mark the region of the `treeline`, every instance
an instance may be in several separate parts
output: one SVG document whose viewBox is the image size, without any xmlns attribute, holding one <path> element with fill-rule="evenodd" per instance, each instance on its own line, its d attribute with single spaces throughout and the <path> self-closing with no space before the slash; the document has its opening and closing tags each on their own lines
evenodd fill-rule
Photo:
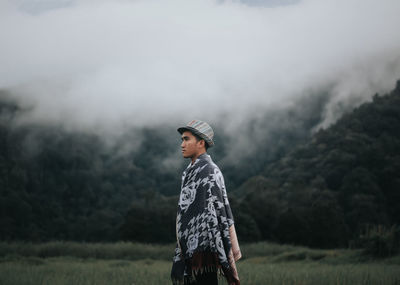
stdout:
<svg viewBox="0 0 400 285">
<path fill-rule="evenodd" d="M 111 146 L 105 144 L 104 140 L 93 134 L 70 132 L 54 126 L 18 125 L 16 119 L 21 111 L 16 104 L 3 100 L 0 107 L 0 240 L 28 240 L 37 241 L 54 240 L 109 241 L 119 240 L 121 236 L 120 229 L 125 217 L 133 202 L 140 204 L 148 199 L 153 193 L 176 194 L 180 182 L 174 171 L 161 167 L 156 167 L 155 160 L 175 150 L 162 130 L 153 131 L 149 129 L 133 130 Z M 157 148 L 150 143 L 156 141 L 163 145 L 163 153 L 157 153 Z M 125 143 L 127 150 L 121 153 L 121 147 Z M 136 143 L 138 135 L 144 143 Z"/>
<path fill-rule="evenodd" d="M 372 102 L 364 104 L 349 113 L 328 129 L 319 131 L 311 137 L 308 132 L 320 121 L 321 111 L 328 94 L 308 98 L 303 106 L 284 115 L 266 115 L 263 121 L 251 122 L 244 135 L 253 135 L 256 151 L 229 162 L 224 160 L 230 145 L 237 143 L 237 139 L 224 133 L 222 127 L 218 133 L 218 151 L 211 154 L 224 173 L 240 241 L 269 240 L 320 247 L 346 246 L 355 241 L 366 225 L 374 224 L 387 225 L 399 224 L 400 213 L 397 205 L 400 200 L 399 188 L 400 154 L 400 84 L 391 94 L 381 96 L 375 95 Z M 188 162 L 183 160 L 170 166 L 164 163 L 164 158 L 178 155 L 179 137 L 174 126 L 134 129 L 110 145 L 95 134 L 72 132 L 53 125 L 18 124 L 18 118 L 24 111 L 15 103 L 3 96 L 0 107 L 0 239 L 42 241 L 53 240 L 100 241 L 133 240 L 144 242 L 173 242 L 175 238 L 175 219 L 180 183 L 180 172 Z"/>
<path fill-rule="evenodd" d="M 400 81 L 395 90 L 384 96 L 375 95 L 372 102 L 363 104 L 343 117 L 332 126 L 325 130 L 319 130 L 309 143 L 299 146 L 287 155 L 275 163 L 271 164 L 259 175 L 248 180 L 238 191 L 241 195 L 238 213 L 247 217 L 243 221 L 252 219 L 257 225 L 258 238 L 319 247 L 332 247 L 356 244 L 359 237 L 368 226 L 375 225 L 391 226 L 400 224 L 400 174 Z M 246 234 L 242 237 L 247 238 Z"/>
<path fill-rule="evenodd" d="M 127 130 L 121 137 L 106 137 L 87 132 L 70 131 L 63 127 L 49 123 L 19 122 L 30 113 L 14 101 L 7 91 L 0 91 L 0 240 L 28 240 L 37 241 L 60 240 L 93 241 L 113 241 L 121 239 L 161 242 L 169 242 L 175 240 L 175 217 L 179 191 L 181 171 L 185 168 L 188 162 L 183 160 L 179 151 L 180 138 L 175 126 L 146 127 Z M 223 170 L 229 191 L 232 192 L 248 178 L 256 174 L 269 162 L 283 155 L 292 144 L 308 139 L 310 129 L 320 120 L 321 105 L 326 100 L 327 94 L 315 94 L 306 98 L 302 98 L 297 106 L 307 106 L 308 113 L 303 108 L 291 109 L 289 115 L 280 110 L 266 114 L 263 120 L 249 122 L 242 129 L 243 136 L 251 137 L 252 145 L 260 150 L 256 160 L 250 155 L 240 155 L 240 165 L 236 159 L 225 159 L 229 156 L 228 149 L 233 144 L 237 145 L 237 138 L 226 132 L 222 127 L 214 126 L 216 133 L 217 151 L 210 149 L 211 155 Z M 268 129 L 273 135 L 263 135 L 261 129 Z M 253 134 L 258 130 L 257 139 Z"/>
</svg>

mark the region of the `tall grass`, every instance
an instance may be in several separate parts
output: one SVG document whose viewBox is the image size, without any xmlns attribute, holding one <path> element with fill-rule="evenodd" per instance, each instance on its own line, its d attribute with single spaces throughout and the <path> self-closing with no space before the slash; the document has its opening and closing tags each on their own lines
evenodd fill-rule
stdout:
<svg viewBox="0 0 400 285">
<path fill-rule="evenodd" d="M 240 275 L 243 284 L 258 284 L 262 285 L 267 284 L 294 284 L 326 285 L 333 284 L 347 285 L 360 284 L 399 284 L 400 280 L 400 267 L 397 265 L 373 264 L 366 263 L 362 264 L 333 265 L 314 262 L 301 261 L 280 263 L 267 263 L 256 261 L 248 260 L 239 264 L 238 268 Z"/>
<path fill-rule="evenodd" d="M 69 256 L 84 258 L 111 259 L 122 259 L 135 260 L 146 259 L 171 260 L 174 252 L 174 244 L 164 245 L 147 244 L 130 242 L 102 243 L 83 243 L 67 241 L 55 241 L 51 242 L 42 243 L 20 242 L 0 242 L 0 256 L 14 255 L 28 257 L 26 256 L 31 256 L 46 258 L 50 257 Z"/>
<path fill-rule="evenodd" d="M 74 284 L 80 285 L 97 284 L 115 284 L 134 285 L 170 284 L 170 277 L 171 261 L 174 248 L 174 244 L 165 245 L 143 244 L 126 242 L 108 243 L 89 243 L 67 242 L 58 241 L 39 244 L 18 242 L 6 243 L 0 243 L 0 284 L 11 285 L 28 284 L 49 284 L 53 285 Z M 366 259 L 360 250 L 319 250 L 264 242 L 241 245 L 243 257 L 237 264 L 241 281 L 243 285 L 286 284 L 300 285 L 311 284 L 400 284 L 400 256 L 376 260 Z M 226 284 L 223 280 L 220 284 Z"/>
<path fill-rule="evenodd" d="M 143 285 L 170 284 L 170 275 L 171 262 L 165 261 L 148 259 L 131 261 L 127 260 L 81 259 L 69 257 L 43 258 L 22 257 L 18 260 L 3 261 L 0 265 L 0 284 L 9 285 L 29 285 L 38 284 L 65 285 L 69 284 L 80 285 L 94 284 L 99 285 Z M 324 264 L 317 262 L 303 261 L 270 263 L 258 258 L 253 258 L 237 262 L 238 270 L 242 285 L 274 285 L 291 284 L 295 285 L 346 284 L 400 284 L 400 266 L 380 263 L 372 263 L 338 265 Z M 227 284 L 221 280 L 220 284 Z"/>
<path fill-rule="evenodd" d="M 146 259 L 171 260 L 175 249 L 175 244 L 147 244 L 131 242 L 101 243 L 85 243 L 66 241 L 55 241 L 43 243 L 19 242 L 0 242 L 0 257 L 12 255 L 27 257 L 39 257 L 43 258 L 67 256 L 82 258 L 111 259 L 118 259 L 137 260 Z M 244 258 L 267 256 L 271 257 L 271 260 L 279 261 L 280 259 L 287 260 L 311 259 L 313 260 L 322 259 L 322 257 L 344 255 L 356 252 L 347 250 L 316 250 L 303 247 L 287 245 L 283 245 L 267 242 L 257 242 L 259 243 L 241 244 L 241 248 Z M 302 259 L 301 255 L 305 256 Z"/>
<path fill-rule="evenodd" d="M 133 261 L 122 260 L 86 259 L 87 260 L 64 257 L 58 257 L 45 259 L 41 263 L 31 258 L 22 258 L 19 260 L 4 262 L 0 264 L 0 284 L 9 285 L 39 285 L 65 285 L 90 285 L 94 284 L 99 285 L 110 285 L 115 284 L 134 285 L 146 285 L 169 284 L 169 279 L 170 262 L 165 261 L 147 260 L 149 259 Z"/>
</svg>

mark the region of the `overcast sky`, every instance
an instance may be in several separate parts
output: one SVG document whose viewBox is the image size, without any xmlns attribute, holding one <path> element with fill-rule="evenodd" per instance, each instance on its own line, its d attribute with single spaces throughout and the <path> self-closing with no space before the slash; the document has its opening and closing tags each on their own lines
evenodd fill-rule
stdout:
<svg viewBox="0 0 400 285">
<path fill-rule="evenodd" d="M 234 116 L 236 120 L 243 120 L 278 106 L 289 105 L 309 90 L 332 86 L 332 101 L 326 107 L 323 125 L 335 120 L 335 106 L 369 99 L 375 92 L 384 92 L 393 88 L 396 80 L 400 78 L 400 38 L 398 34 L 400 5 L 399 0 L 320 0 L 286 1 L 270 0 L 227 1 L 197 0 L 120 0 L 106 1 L 30 0 L 10 1 L 2 0 L 0 6 L 0 88 L 12 90 L 23 106 L 32 108 L 23 119 L 59 123 L 76 128 L 117 128 L 121 126 L 158 124 L 168 121 L 176 125 L 197 118 L 214 122 L 224 116 Z"/>
</svg>

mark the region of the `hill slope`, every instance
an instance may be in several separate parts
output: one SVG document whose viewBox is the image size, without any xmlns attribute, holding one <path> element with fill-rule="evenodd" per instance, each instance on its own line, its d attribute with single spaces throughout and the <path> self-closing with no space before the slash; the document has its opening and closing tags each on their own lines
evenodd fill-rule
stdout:
<svg viewBox="0 0 400 285">
<path fill-rule="evenodd" d="M 256 150 L 238 161 L 220 164 L 229 145 L 238 143 L 236 137 L 230 138 L 221 130 L 218 150 L 213 157 L 224 173 L 227 182 L 239 237 L 243 242 L 265 239 L 316 246 L 328 247 L 344 245 L 356 237 L 366 224 L 379 224 L 390 225 L 398 223 L 400 214 L 397 205 L 399 201 L 400 141 L 400 84 L 392 93 L 384 96 L 374 96 L 373 102 L 364 104 L 345 116 L 328 129 L 319 131 L 310 139 L 309 130 L 318 124 L 328 93 L 309 98 L 286 114 L 275 112 L 264 115 L 264 120 L 255 122 L 243 136 L 257 135 L 253 146 Z M 113 146 L 109 146 L 102 138 L 90 133 L 71 132 L 57 126 L 45 125 L 18 125 L 16 119 L 23 110 L 10 101 L 0 99 L 0 240 L 49 240 L 54 239 L 96 241 L 108 241 L 122 239 L 161 242 L 172 242 L 175 238 L 174 224 L 180 173 L 186 162 L 170 167 L 160 166 L 163 157 L 175 157 L 179 138 L 174 127 L 144 128 L 127 133 Z M 287 151 L 299 144 L 304 143 L 290 152 Z M 234 190 L 242 181 L 246 182 Z M 257 174 L 246 181 L 247 177 Z"/>
<path fill-rule="evenodd" d="M 260 233 L 260 238 L 272 239 L 287 242 L 326 247 L 344 245 L 350 240 L 357 237 L 367 224 L 375 224 L 392 225 L 400 222 L 400 148 L 400 81 L 390 94 L 382 96 L 375 95 L 372 102 L 363 104 L 344 116 L 328 129 L 318 131 L 309 143 L 303 144 L 275 163 L 268 165 L 260 175 L 251 178 L 242 185 L 237 192 L 241 199 L 240 208 L 245 222 L 252 218 L 256 223 Z"/>
</svg>

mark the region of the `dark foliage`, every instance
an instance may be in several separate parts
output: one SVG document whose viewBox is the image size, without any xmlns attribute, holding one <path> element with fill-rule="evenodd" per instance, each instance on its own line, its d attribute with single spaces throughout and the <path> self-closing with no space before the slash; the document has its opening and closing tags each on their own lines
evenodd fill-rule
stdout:
<svg viewBox="0 0 400 285">
<path fill-rule="evenodd" d="M 12 102 L 3 101 L 0 106 L 0 240 L 13 240 L 17 239 L 39 241 L 50 240 L 111 241 L 120 240 L 120 228 L 124 223 L 124 219 L 132 204 L 136 205 L 145 200 L 142 196 L 155 191 L 167 194 L 179 188 L 179 179 L 175 173 L 153 165 L 160 155 L 156 142 L 164 146 L 164 155 L 175 150 L 167 147 L 172 145 L 165 142 L 167 139 L 160 130 L 154 131 L 150 129 L 134 130 L 143 141 L 136 149 L 132 147 L 126 152 L 121 154 L 121 149 L 117 147 L 108 147 L 98 136 L 85 133 L 72 133 L 54 126 L 16 125 L 14 119 L 22 111 Z M 136 139 L 128 134 L 120 140 L 126 141 Z M 171 234 L 161 236 L 160 240 L 167 240 Z"/>
<path fill-rule="evenodd" d="M 154 209 L 146 209 L 143 203 L 154 196 L 157 201 L 165 199 L 161 195 L 174 197 L 179 193 L 180 175 L 187 162 L 183 160 L 181 164 L 170 166 L 162 163 L 166 157 L 181 159 L 178 155 L 180 140 L 175 127 L 161 126 L 150 128 L 133 129 L 115 140 L 111 145 L 101 137 L 85 132 L 71 132 L 61 127 L 50 124 L 18 124 L 19 119 L 30 111 L 21 109 L 8 93 L 0 90 L 0 239 L 7 240 L 15 239 L 41 241 L 56 239 L 86 241 L 111 241 L 119 239 L 146 240 L 157 236 L 157 242 L 170 241 L 175 231 L 166 233 L 167 228 L 161 228 L 162 236 L 150 233 L 158 228 L 152 226 L 161 215 Z M 274 113 L 270 113 L 262 120 L 250 122 L 243 126 L 244 136 L 251 137 L 258 131 L 257 141 L 251 141 L 260 151 L 256 160 L 251 156 L 241 156 L 239 169 L 236 162 L 224 161 L 228 148 L 237 141 L 221 127 L 215 126 L 218 151 L 210 150 L 212 156 L 222 169 L 230 192 L 245 181 L 249 177 L 259 172 L 270 161 L 281 157 L 294 142 L 305 141 L 309 136 L 309 129 L 319 122 L 321 106 L 327 98 L 326 94 L 317 94 L 304 98 L 297 106 L 306 106 L 311 112 L 304 112 L 303 108 L 287 110 L 288 114 L 279 110 Z M 241 226 L 238 230 L 245 240 L 257 240 L 262 237 L 253 216 L 240 210 L 236 210 L 237 221 Z M 137 226 L 141 221 L 142 215 L 155 217 L 145 228 Z M 270 129 L 272 134 L 266 139 L 261 131 L 266 128 Z M 169 209 L 165 215 L 172 215 Z"/>
<path fill-rule="evenodd" d="M 248 213 L 254 218 L 264 239 L 274 239 L 281 242 L 294 243 L 318 247 L 346 246 L 349 241 L 357 238 L 366 225 L 384 225 L 388 226 L 400 223 L 400 214 L 398 205 L 400 201 L 400 81 L 395 90 L 390 94 L 383 96 L 374 95 L 373 102 L 365 103 L 343 117 L 328 129 L 318 131 L 309 143 L 299 146 L 283 158 L 267 167 L 261 176 L 253 177 L 242 186 L 240 190 L 243 196 L 241 203 L 247 205 Z"/>
<path fill-rule="evenodd" d="M 167 198 L 155 192 L 150 193 L 141 201 L 135 202 L 131 207 L 125 217 L 124 222 L 120 230 L 122 240 L 133 240 L 143 242 L 159 243 L 162 242 L 172 242 L 176 240 L 175 229 L 175 222 L 178 197 L 171 197 Z"/>
<path fill-rule="evenodd" d="M 364 248 L 363 253 L 368 256 L 376 258 L 393 256 L 399 253 L 400 247 L 400 226 L 393 226 L 389 228 L 379 225 L 377 226 L 368 226 L 355 242 L 358 247 Z"/>
<path fill-rule="evenodd" d="M 217 133 L 218 151 L 209 150 L 223 171 L 227 183 L 238 234 L 240 241 L 255 241 L 264 239 L 320 247 L 346 246 L 350 240 L 356 240 L 366 225 L 387 225 L 400 224 L 400 177 L 400 84 L 391 94 L 373 97 L 373 102 L 363 104 L 343 117 L 330 128 L 319 131 L 310 138 L 309 132 L 320 120 L 320 111 L 328 95 L 313 97 L 306 101 L 309 110 L 293 109 L 281 117 L 265 116 L 264 120 L 250 122 L 244 135 L 255 135 L 254 142 L 257 152 L 233 162 L 223 160 L 230 145 L 235 144 L 235 138 L 229 137 L 222 128 Z M 41 241 L 54 239 L 88 241 L 136 240 L 146 242 L 173 242 L 175 238 L 175 217 L 180 181 L 179 176 L 187 161 L 171 168 L 161 163 L 166 156 L 175 156 L 179 144 L 179 138 L 174 128 L 164 127 L 136 129 L 126 134 L 111 146 L 94 134 L 71 132 L 55 126 L 19 125 L 16 119 L 25 111 L 9 100 L 1 99 L 0 108 L 0 239 Z"/>
</svg>

